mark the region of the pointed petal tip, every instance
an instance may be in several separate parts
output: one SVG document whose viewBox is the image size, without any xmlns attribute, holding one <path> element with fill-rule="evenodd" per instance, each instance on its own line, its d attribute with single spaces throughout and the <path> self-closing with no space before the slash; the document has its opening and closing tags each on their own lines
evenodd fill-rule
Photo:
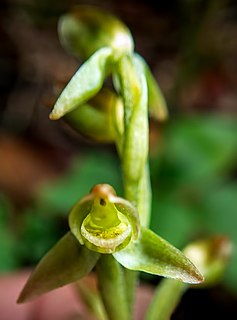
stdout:
<svg viewBox="0 0 237 320">
<path fill-rule="evenodd" d="M 16 301 L 17 304 L 22 304 L 26 302 L 20 295 Z"/>
<path fill-rule="evenodd" d="M 52 120 L 57 120 L 61 117 L 59 115 L 52 111 L 49 116 L 49 119 Z"/>
<path fill-rule="evenodd" d="M 36 298 L 41 294 L 36 291 L 32 291 L 32 289 L 31 282 L 29 280 L 31 279 L 28 279 L 25 285 L 21 291 L 16 301 L 17 304 L 22 304 L 27 303 Z"/>
<path fill-rule="evenodd" d="M 16 301 L 17 304 L 22 304 L 27 302 L 31 299 L 28 297 L 27 299 L 27 295 L 25 293 L 24 287 L 23 289 L 20 293 Z"/>
<path fill-rule="evenodd" d="M 200 273 L 198 269 L 196 269 L 192 274 L 188 273 L 190 274 L 183 276 L 185 277 L 182 277 L 181 281 L 182 281 L 189 284 L 200 284 L 204 282 L 205 280 L 204 276 Z"/>
</svg>

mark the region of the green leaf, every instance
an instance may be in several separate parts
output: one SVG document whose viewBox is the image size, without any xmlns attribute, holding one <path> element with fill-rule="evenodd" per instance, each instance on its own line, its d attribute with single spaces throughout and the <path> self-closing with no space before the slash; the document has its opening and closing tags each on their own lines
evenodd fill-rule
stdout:
<svg viewBox="0 0 237 320">
<path fill-rule="evenodd" d="M 102 87 L 104 80 L 106 76 L 109 71 L 110 60 L 112 57 L 112 49 L 106 47 L 99 50 L 89 59 L 82 65 L 69 82 L 59 97 L 50 115 L 50 119 L 56 120 L 63 116 L 67 113 L 73 110 L 80 105 L 84 103 L 94 96 Z"/>
<path fill-rule="evenodd" d="M 139 239 L 136 241 L 131 241 L 126 248 L 113 254 L 116 260 L 126 268 L 133 270 L 142 271 L 149 273 L 180 280 L 187 283 L 199 283 L 203 281 L 203 277 L 197 269 L 187 257 L 183 253 L 166 241 L 148 229 L 142 227 Z"/>
<path fill-rule="evenodd" d="M 70 283 L 78 280 L 89 273 L 95 265 L 99 257 L 99 254 L 88 250 L 85 246 L 81 246 L 71 232 L 68 232 L 42 259 L 28 280 L 21 293 L 18 299 L 18 303 L 24 303 L 42 294 Z"/>
</svg>

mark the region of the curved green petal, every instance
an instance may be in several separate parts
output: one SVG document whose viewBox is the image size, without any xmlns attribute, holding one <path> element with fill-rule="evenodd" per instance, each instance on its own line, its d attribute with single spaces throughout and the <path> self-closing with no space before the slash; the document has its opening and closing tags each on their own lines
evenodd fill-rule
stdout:
<svg viewBox="0 0 237 320">
<path fill-rule="evenodd" d="M 50 115 L 50 120 L 56 120 L 73 110 L 80 105 L 84 103 L 94 96 L 102 87 L 104 80 L 106 76 L 109 71 L 110 62 L 112 58 L 112 49 L 107 47 L 106 47 L 99 50 L 92 55 L 79 69 L 74 75 L 69 82 L 59 97 Z"/>
<path fill-rule="evenodd" d="M 69 218 L 69 224 L 71 231 L 73 234 L 81 244 L 85 244 L 82 236 L 81 235 L 81 226 L 84 220 L 91 210 L 93 204 L 93 200 L 91 195 L 89 195 L 84 198 L 78 201 L 73 207 L 70 213 Z"/>
<path fill-rule="evenodd" d="M 144 71 L 146 78 L 148 89 L 148 98 L 149 112 L 152 117 L 157 120 L 166 120 L 168 116 L 168 111 L 165 99 L 163 94 L 149 67 L 143 58 L 138 54 L 134 54 L 134 58 L 142 63 L 144 68 Z"/>
<path fill-rule="evenodd" d="M 114 197 L 114 204 L 118 211 L 120 212 L 125 216 L 126 216 L 130 223 L 133 231 L 132 239 L 137 239 L 139 230 L 139 217 L 136 208 L 128 201 L 122 198 L 118 197 Z"/>
<path fill-rule="evenodd" d="M 58 243 L 44 256 L 35 269 L 25 285 L 18 299 L 17 303 L 24 303 L 42 294 L 78 280 L 89 273 L 95 265 L 100 255 L 99 254 L 88 250 L 84 245 L 82 247 L 70 231 L 64 237 L 60 239 Z"/>
<path fill-rule="evenodd" d="M 142 227 L 140 237 L 135 241 L 131 241 L 124 249 L 113 254 L 116 260 L 126 268 L 133 270 L 141 271 L 166 277 L 177 279 L 187 283 L 199 283 L 203 281 L 203 277 L 197 269 L 187 257 L 179 250 L 150 230 Z"/>
</svg>

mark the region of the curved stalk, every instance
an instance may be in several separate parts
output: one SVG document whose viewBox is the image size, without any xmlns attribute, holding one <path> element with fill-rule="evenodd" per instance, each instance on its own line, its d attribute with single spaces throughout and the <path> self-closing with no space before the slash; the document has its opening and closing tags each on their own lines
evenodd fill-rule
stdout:
<svg viewBox="0 0 237 320">
<path fill-rule="evenodd" d="M 148 309 L 145 320 L 169 320 L 172 314 L 179 302 L 184 292 L 188 289 L 188 285 L 182 282 L 176 280 L 168 279 L 163 279 L 159 285 L 156 291 L 152 301 Z"/>
</svg>

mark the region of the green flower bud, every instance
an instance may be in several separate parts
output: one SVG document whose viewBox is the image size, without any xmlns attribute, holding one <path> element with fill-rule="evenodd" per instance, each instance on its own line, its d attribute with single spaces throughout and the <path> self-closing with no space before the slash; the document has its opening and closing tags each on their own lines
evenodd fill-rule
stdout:
<svg viewBox="0 0 237 320">
<path fill-rule="evenodd" d="M 92 189 L 90 194 L 78 202 L 71 211 L 69 218 L 69 224 L 72 232 L 79 242 L 91 250 L 102 253 L 113 253 L 127 246 L 131 239 L 136 239 L 138 235 L 138 228 L 139 222 L 136 210 L 129 202 L 121 198 L 117 197 L 113 188 L 106 184 L 99 184 Z"/>
<path fill-rule="evenodd" d="M 78 132 L 99 142 L 115 142 L 117 137 L 119 128 L 123 124 L 122 111 L 123 107 L 121 99 L 109 89 L 102 89 L 96 96 L 85 104 L 80 106 L 73 111 L 65 115 L 63 119 L 74 129 Z"/>
<path fill-rule="evenodd" d="M 199 269 L 202 273 L 205 279 L 204 286 L 212 285 L 218 282 L 221 278 L 226 268 L 229 259 L 231 254 L 231 244 L 228 238 L 224 236 L 216 236 L 208 239 L 197 241 L 189 245 L 185 248 L 184 253 Z"/>
<path fill-rule="evenodd" d="M 62 45 L 70 52 L 85 59 L 91 56 L 94 52 L 103 47 L 109 47 L 113 49 L 115 54 L 117 53 L 132 52 L 134 47 L 132 36 L 129 30 L 119 19 L 114 16 L 94 7 L 86 6 L 77 6 L 68 14 L 64 15 L 60 18 L 58 30 L 59 30 L 59 35 Z"/>
</svg>

